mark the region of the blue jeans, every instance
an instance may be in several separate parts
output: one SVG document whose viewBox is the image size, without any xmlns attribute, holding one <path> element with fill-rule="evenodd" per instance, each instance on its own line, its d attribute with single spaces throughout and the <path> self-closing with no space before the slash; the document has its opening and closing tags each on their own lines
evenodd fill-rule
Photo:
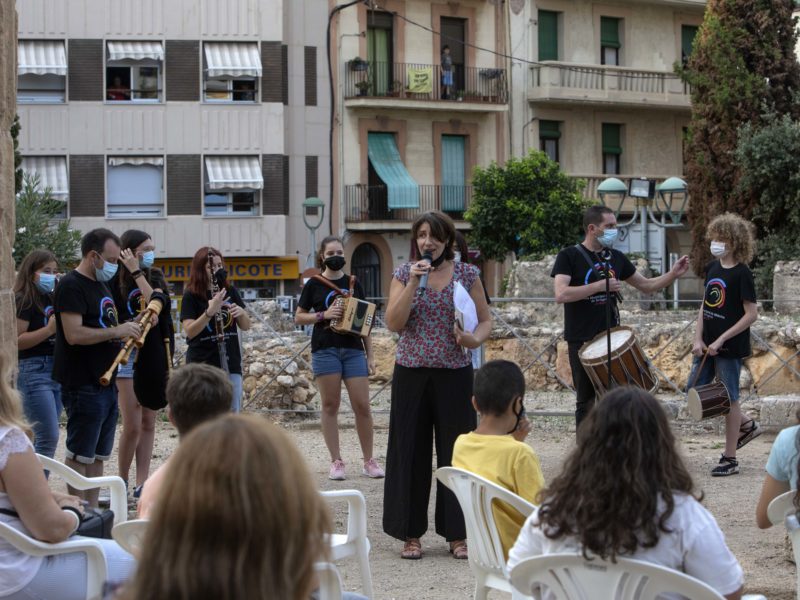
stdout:
<svg viewBox="0 0 800 600">
<path fill-rule="evenodd" d="M 60 384 L 52 379 L 53 356 L 37 356 L 20 360 L 18 387 L 22 395 L 23 407 L 26 419 L 31 424 L 34 435 L 34 446 L 36 453 L 50 457 L 54 456 L 58 442 L 59 434 L 59 419 L 62 411 L 61 390 Z"/>
<path fill-rule="evenodd" d="M 743 361 L 741 358 L 728 358 L 718 355 L 716 356 L 708 356 L 699 375 L 696 382 L 694 382 L 697 370 L 702 360 L 702 357 L 694 357 L 691 372 L 687 382 L 695 387 L 711 383 L 715 378 L 724 384 L 728 392 L 731 402 L 739 401 L 739 382 Z"/>
<path fill-rule="evenodd" d="M 229 373 L 229 380 L 233 387 L 233 394 L 231 408 L 232 412 L 237 413 L 241 412 L 241 401 L 243 390 L 243 379 L 241 374 Z"/>
</svg>

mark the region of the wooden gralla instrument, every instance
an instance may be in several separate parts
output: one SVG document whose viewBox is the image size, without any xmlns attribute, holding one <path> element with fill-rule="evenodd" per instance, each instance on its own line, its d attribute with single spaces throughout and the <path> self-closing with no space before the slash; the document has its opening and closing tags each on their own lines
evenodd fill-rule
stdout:
<svg viewBox="0 0 800 600">
<path fill-rule="evenodd" d="M 342 306 L 344 310 L 342 318 L 330 321 L 330 329 L 337 333 L 365 337 L 369 336 L 375 320 L 376 304 L 354 297 L 354 290 L 356 278 L 353 274 L 349 279 L 349 290 L 346 294 L 330 281 L 319 275 L 314 275 L 313 278 L 335 291 L 338 295 L 332 305 L 337 306 Z"/>
<path fill-rule="evenodd" d="M 154 292 L 147 307 L 133 320 L 140 323 L 144 321 L 145 325 L 140 336 L 128 338 L 109 368 L 101 377 L 99 381 L 101 385 L 106 386 L 110 384 L 113 375 L 119 364 L 125 365 L 128 361 L 133 348 L 141 348 L 144 344 L 145 339 L 152 326 L 152 317 L 157 317 L 161 312 L 169 300 L 165 295 Z"/>
</svg>

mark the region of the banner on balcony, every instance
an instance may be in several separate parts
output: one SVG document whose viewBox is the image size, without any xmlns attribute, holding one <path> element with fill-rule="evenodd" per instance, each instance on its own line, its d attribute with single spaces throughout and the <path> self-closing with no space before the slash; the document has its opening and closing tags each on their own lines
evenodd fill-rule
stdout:
<svg viewBox="0 0 800 600">
<path fill-rule="evenodd" d="M 433 92 L 433 67 L 407 67 L 408 93 L 415 93 L 428 94 Z"/>
</svg>

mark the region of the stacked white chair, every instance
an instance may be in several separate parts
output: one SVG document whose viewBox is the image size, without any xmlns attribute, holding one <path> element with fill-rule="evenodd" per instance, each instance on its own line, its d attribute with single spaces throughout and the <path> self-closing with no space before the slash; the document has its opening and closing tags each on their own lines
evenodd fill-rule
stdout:
<svg viewBox="0 0 800 600">
<path fill-rule="evenodd" d="M 361 574 L 363 595 L 373 598 L 373 586 L 369 561 L 370 543 L 367 536 L 366 504 L 363 494 L 356 490 L 334 490 L 319 492 L 329 503 L 333 503 L 342 501 L 347 502 L 348 507 L 347 526 L 346 533 L 335 533 L 330 536 L 331 560 L 335 561 L 352 556 L 357 558 Z"/>
</svg>

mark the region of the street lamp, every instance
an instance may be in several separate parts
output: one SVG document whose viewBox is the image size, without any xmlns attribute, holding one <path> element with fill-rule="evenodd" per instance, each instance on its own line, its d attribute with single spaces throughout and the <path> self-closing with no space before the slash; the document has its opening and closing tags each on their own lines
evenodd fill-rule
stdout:
<svg viewBox="0 0 800 600">
<path fill-rule="evenodd" d="M 306 268 L 314 268 L 314 258 L 316 247 L 315 232 L 321 225 L 324 219 L 325 205 L 323 201 L 317 197 L 309 197 L 302 202 L 303 212 L 302 214 L 304 223 L 310 233 L 310 251 L 306 263 Z"/>
</svg>

